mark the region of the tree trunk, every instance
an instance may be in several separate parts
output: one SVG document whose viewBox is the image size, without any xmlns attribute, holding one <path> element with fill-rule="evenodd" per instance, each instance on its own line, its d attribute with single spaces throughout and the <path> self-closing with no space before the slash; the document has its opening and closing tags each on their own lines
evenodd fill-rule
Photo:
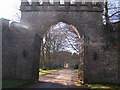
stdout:
<svg viewBox="0 0 120 90">
<path fill-rule="evenodd" d="M 110 23 L 108 12 L 108 0 L 105 0 L 105 17 L 106 25 L 109 25 Z"/>
</svg>

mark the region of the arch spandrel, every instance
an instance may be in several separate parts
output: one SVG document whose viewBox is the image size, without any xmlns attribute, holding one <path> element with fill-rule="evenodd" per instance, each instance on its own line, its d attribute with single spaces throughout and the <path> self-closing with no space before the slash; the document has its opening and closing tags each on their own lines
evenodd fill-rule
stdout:
<svg viewBox="0 0 120 90">
<path fill-rule="evenodd" d="M 28 13 L 24 12 L 23 11 L 22 17 L 23 17 L 21 21 L 27 23 L 31 28 L 33 32 L 38 33 L 41 37 L 52 25 L 56 24 L 61 21 L 66 23 L 70 25 L 71 24 L 76 28 L 81 35 L 81 36 L 84 35 L 90 38 L 90 36 L 92 40 L 94 39 L 98 39 L 96 38 L 98 37 L 94 38 L 95 37 L 94 35 L 98 34 L 98 36 L 101 32 L 102 31 L 100 27 L 102 24 L 102 23 L 100 24 L 101 19 L 103 19 L 97 14 L 101 14 L 101 12 L 96 12 L 98 13 L 94 12 L 26 12 Z M 99 18 L 98 19 L 94 18 L 95 16 Z M 96 33 L 97 32 L 99 33 Z"/>
<path fill-rule="evenodd" d="M 76 29 L 76 31 L 74 32 L 76 32 L 79 37 L 80 35 L 80 37 L 84 35 L 84 32 L 81 27 L 81 30 L 79 26 L 74 24 L 74 23 L 71 22 L 71 23 L 67 21 L 63 20 L 55 20 L 57 21 L 49 22 L 46 24 L 46 27 L 44 27 L 42 32 L 41 34 L 41 30 L 39 31 L 38 29 L 38 33 L 41 37 L 42 36 L 49 30 L 51 26 L 55 25 L 60 22 L 66 23 L 67 24 L 71 26 L 71 28 Z M 39 33 L 40 31 L 40 35 Z M 79 36 L 78 34 L 79 32 Z"/>
<path fill-rule="evenodd" d="M 63 22 L 69 25 L 73 25 L 78 31 L 81 35 L 81 36 L 85 34 L 82 27 L 82 24 L 84 24 L 82 20 L 80 21 L 82 22 L 78 23 L 79 21 L 77 16 L 76 18 L 71 14 L 68 15 L 67 13 L 63 13 L 63 15 L 62 15 L 58 13 L 57 12 L 55 16 L 48 13 L 44 14 L 44 17 L 43 14 L 41 16 L 40 14 L 36 16 L 37 12 L 36 14 L 34 14 L 36 17 L 34 17 L 30 16 L 30 18 L 34 19 L 32 20 L 28 19 L 30 20 L 23 19 L 22 23 L 23 21 L 23 23 L 27 23 L 30 27 L 32 31 L 40 35 L 41 36 L 47 32 L 48 29 L 49 31 L 49 28 L 53 25 L 57 24 L 59 22 Z"/>
</svg>

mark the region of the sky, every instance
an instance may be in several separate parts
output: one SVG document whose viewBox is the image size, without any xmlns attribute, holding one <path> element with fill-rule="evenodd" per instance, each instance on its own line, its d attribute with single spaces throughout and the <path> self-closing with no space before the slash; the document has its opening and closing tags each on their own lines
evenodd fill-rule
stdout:
<svg viewBox="0 0 120 90">
<path fill-rule="evenodd" d="M 17 20 L 17 14 L 21 13 L 19 11 L 20 2 L 21 0 L 2 0 L 0 1 L 0 18 L 10 19 L 9 20 L 16 21 Z M 115 1 L 119 1 L 119 0 L 115 0 Z M 31 1 L 31 0 L 28 0 L 28 1 Z M 112 1 L 112 0 L 109 0 Z M 16 13 L 18 13 L 16 14 Z M 113 12 L 113 11 L 112 11 Z"/>
<path fill-rule="evenodd" d="M 17 12 L 18 14 L 19 10 L 18 11 L 20 4 L 20 0 L 1 0 L 0 3 L 0 18 L 5 18 L 6 19 L 13 20 Z"/>
</svg>

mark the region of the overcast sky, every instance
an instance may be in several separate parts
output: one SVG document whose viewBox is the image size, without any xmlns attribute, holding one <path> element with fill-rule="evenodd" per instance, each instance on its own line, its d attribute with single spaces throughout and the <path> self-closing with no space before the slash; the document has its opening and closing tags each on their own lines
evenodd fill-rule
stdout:
<svg viewBox="0 0 120 90">
<path fill-rule="evenodd" d="M 20 4 L 20 0 L 1 0 L 0 3 L 0 18 L 4 18 L 12 20 L 13 19 L 15 15 L 18 11 Z"/>
<path fill-rule="evenodd" d="M 20 1 L 22 0 L 1 0 L 0 3 L 0 18 L 5 18 L 11 20 L 16 20 L 16 16 L 17 18 L 16 13 L 19 13 L 19 9 L 18 11 L 20 5 Z M 118 1 L 120 0 L 116 0 L 114 1 Z M 32 0 L 27 0 L 30 1 Z M 109 0 L 111 1 L 113 0 Z"/>
</svg>

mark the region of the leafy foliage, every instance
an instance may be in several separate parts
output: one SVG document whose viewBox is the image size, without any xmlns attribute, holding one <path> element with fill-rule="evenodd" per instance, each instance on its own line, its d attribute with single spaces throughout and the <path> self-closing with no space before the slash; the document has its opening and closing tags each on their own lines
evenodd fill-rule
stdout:
<svg viewBox="0 0 120 90">
<path fill-rule="evenodd" d="M 74 67 L 74 69 L 78 69 L 78 64 L 75 64 Z"/>
</svg>

